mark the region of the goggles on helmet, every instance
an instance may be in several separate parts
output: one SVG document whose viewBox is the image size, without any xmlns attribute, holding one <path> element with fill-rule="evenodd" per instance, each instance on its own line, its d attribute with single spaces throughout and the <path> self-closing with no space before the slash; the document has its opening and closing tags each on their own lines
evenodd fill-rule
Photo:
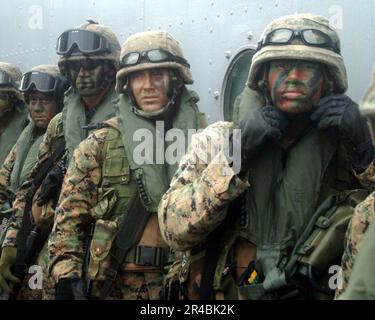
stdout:
<svg viewBox="0 0 375 320">
<path fill-rule="evenodd" d="M 12 86 L 16 88 L 17 88 L 17 84 L 16 84 L 8 73 L 4 71 L 0 70 L 0 86 Z"/>
<path fill-rule="evenodd" d="M 19 89 L 22 92 L 28 92 L 33 89 L 40 92 L 44 93 L 48 93 L 53 92 L 67 84 L 66 81 L 58 77 L 54 77 L 46 73 L 42 73 L 37 71 L 30 71 L 23 75 Z"/>
<path fill-rule="evenodd" d="M 65 55 L 70 54 L 75 47 L 81 52 L 87 54 L 101 52 L 111 52 L 114 50 L 118 50 L 121 48 L 119 46 L 109 43 L 106 38 L 94 32 L 92 32 L 87 30 L 75 29 L 64 31 L 60 36 L 57 41 L 56 50 L 57 54 L 61 55 Z"/>
<path fill-rule="evenodd" d="M 157 63 L 161 62 L 170 61 L 176 62 L 190 68 L 190 64 L 182 57 L 176 56 L 165 50 L 161 49 L 152 49 L 152 50 L 140 52 L 131 52 L 127 54 L 121 59 L 121 63 L 123 67 L 133 66 L 139 63 L 143 60 L 153 63 Z"/>
<path fill-rule="evenodd" d="M 339 48 L 334 44 L 332 40 L 328 35 L 321 31 L 316 29 L 311 29 L 295 30 L 287 28 L 280 28 L 274 30 L 265 36 L 258 44 L 257 50 L 259 50 L 263 47 L 269 45 L 281 45 L 290 44 L 295 38 L 299 38 L 305 45 L 325 48 L 340 54 Z"/>
</svg>

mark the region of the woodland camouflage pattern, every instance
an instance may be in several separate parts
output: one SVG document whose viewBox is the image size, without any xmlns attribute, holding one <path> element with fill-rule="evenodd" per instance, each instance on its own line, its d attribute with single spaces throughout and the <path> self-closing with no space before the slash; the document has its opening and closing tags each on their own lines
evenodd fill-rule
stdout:
<svg viewBox="0 0 375 320">
<path fill-rule="evenodd" d="M 163 237 L 170 247 L 179 251 L 191 249 L 206 240 L 208 234 L 214 230 L 225 218 L 228 204 L 249 187 L 249 183 L 237 177 L 221 153 L 217 153 L 216 157 L 221 157 L 221 161 L 216 158 L 210 163 L 212 144 L 219 144 L 221 131 L 228 130 L 232 127 L 232 123 L 226 122 L 217 122 L 206 128 L 203 132 L 193 135 L 192 142 L 186 155 L 182 158 L 178 169 L 170 185 L 170 189 L 164 195 L 159 205 L 159 223 Z M 208 166 L 203 159 L 204 154 L 208 154 Z M 210 138 L 207 144 L 206 136 Z"/>
<path fill-rule="evenodd" d="M 96 131 L 80 144 L 74 153 L 64 180 L 56 213 L 54 226 L 49 239 L 49 269 L 56 283 L 63 278 L 82 278 L 84 226 L 103 217 L 97 215 L 93 209 L 98 202 L 98 191 L 101 187 L 103 155 L 102 150 L 108 134 L 108 127 Z M 124 269 L 126 264 L 124 263 L 107 299 L 159 299 L 162 282 L 162 272 L 132 272 Z M 93 296 L 99 296 L 99 292 L 102 282 L 94 281 L 92 292 Z"/>
</svg>

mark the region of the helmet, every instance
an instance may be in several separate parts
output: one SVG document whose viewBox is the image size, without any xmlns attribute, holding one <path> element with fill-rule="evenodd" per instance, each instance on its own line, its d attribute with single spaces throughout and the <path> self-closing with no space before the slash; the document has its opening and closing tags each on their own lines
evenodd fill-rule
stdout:
<svg viewBox="0 0 375 320">
<path fill-rule="evenodd" d="M 364 96 L 361 101 L 360 105 L 360 109 L 361 111 L 364 115 L 374 117 L 375 115 L 375 68 L 374 68 L 372 73 L 372 77 L 371 82 Z"/>
<path fill-rule="evenodd" d="M 158 68 L 171 68 L 176 70 L 183 80 L 185 84 L 192 84 L 193 82 L 192 76 L 190 70 L 190 66 L 184 57 L 179 42 L 172 37 L 172 35 L 165 31 L 147 31 L 131 35 L 122 46 L 120 58 L 120 69 L 117 73 L 116 90 L 119 93 L 125 93 L 124 87 L 127 82 L 127 76 L 133 72 L 147 69 Z M 150 58 L 146 61 L 137 61 L 130 65 L 124 64 L 124 58 L 128 57 L 131 53 L 137 53 L 143 57 L 151 50 L 159 51 L 163 52 L 163 56 L 159 56 L 155 62 L 151 62 Z"/>
<path fill-rule="evenodd" d="M 59 101 L 63 100 L 64 92 L 68 89 L 69 85 L 68 81 L 65 77 L 61 76 L 59 69 L 57 65 L 40 65 L 35 67 L 34 67 L 23 75 L 19 89 L 24 95 L 26 103 L 29 103 L 29 97 L 30 93 L 34 90 L 44 93 L 52 93 L 57 100 Z"/>
<path fill-rule="evenodd" d="M 22 73 L 20 69 L 16 66 L 12 64 L 3 62 L 0 62 L 0 75 L 1 79 L 0 84 L 0 91 L 5 92 L 13 92 L 17 99 L 23 101 L 23 99 L 22 95 L 18 89 L 22 75 Z"/>
<path fill-rule="evenodd" d="M 340 41 L 337 32 L 329 26 L 329 21 L 324 17 L 311 14 L 296 14 L 282 17 L 271 22 L 265 29 L 262 35 L 259 43 L 257 52 L 253 56 L 247 84 L 252 89 L 260 91 L 260 85 L 259 81 L 262 80 L 262 66 L 267 62 L 279 59 L 292 59 L 313 61 L 321 63 L 327 66 L 329 74 L 334 78 L 336 86 L 335 93 L 344 93 L 347 89 L 347 78 L 346 69 L 340 51 Z M 281 28 L 286 28 L 294 30 L 315 29 L 315 32 L 323 33 L 333 47 L 317 45 L 310 45 L 305 42 L 289 44 L 284 42 L 281 44 L 264 44 L 270 33 Z"/>
<path fill-rule="evenodd" d="M 66 72 L 65 63 L 69 61 L 82 59 L 82 55 L 95 59 L 104 60 L 112 62 L 116 69 L 118 68 L 121 46 L 115 34 L 109 27 L 101 25 L 91 20 L 87 23 L 75 28 L 67 30 L 61 34 L 58 40 L 56 49 L 58 54 L 61 56 L 58 62 L 61 74 L 65 75 Z M 91 47 L 90 50 L 86 50 L 85 45 L 90 44 L 96 46 L 95 48 Z M 83 39 L 78 36 L 74 37 L 74 36 L 79 34 L 88 37 Z M 87 40 L 87 39 L 92 40 L 92 43 L 88 42 L 83 42 Z M 80 40 L 84 40 L 80 44 Z"/>
</svg>

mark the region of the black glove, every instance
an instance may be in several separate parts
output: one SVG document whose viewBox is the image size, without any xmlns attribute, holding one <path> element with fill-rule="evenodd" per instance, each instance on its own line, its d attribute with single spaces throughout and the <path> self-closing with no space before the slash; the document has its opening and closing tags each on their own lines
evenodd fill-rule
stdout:
<svg viewBox="0 0 375 320">
<path fill-rule="evenodd" d="M 319 129 L 334 129 L 343 140 L 345 145 L 348 150 L 348 154 L 352 161 L 353 168 L 358 172 L 361 172 L 367 168 L 373 159 L 375 155 L 370 132 L 365 117 L 360 112 L 357 104 L 351 100 L 348 96 L 342 94 L 340 95 L 332 95 L 322 98 L 316 105 L 316 109 L 311 116 L 311 120 L 317 123 Z"/>
<path fill-rule="evenodd" d="M 76 278 L 68 279 L 70 278 L 64 278 L 59 281 L 56 286 L 55 296 L 55 300 L 87 300 L 87 299 L 84 293 L 84 289 L 83 283 L 80 279 Z"/>
<path fill-rule="evenodd" d="M 259 151 L 265 142 L 270 141 L 278 142 L 281 139 L 288 123 L 288 120 L 284 114 L 278 109 L 272 106 L 268 105 L 258 109 L 249 117 L 240 122 L 237 128 L 241 130 L 241 164 L 246 167 L 248 161 L 254 157 Z"/>
<path fill-rule="evenodd" d="M 62 185 L 65 174 L 65 170 L 63 164 L 60 162 L 54 166 L 49 172 L 46 177 L 43 181 L 41 185 L 41 191 L 37 199 L 38 206 L 41 206 L 47 203 L 50 199 L 54 199 L 54 205 L 56 205 L 58 200 Z"/>
</svg>

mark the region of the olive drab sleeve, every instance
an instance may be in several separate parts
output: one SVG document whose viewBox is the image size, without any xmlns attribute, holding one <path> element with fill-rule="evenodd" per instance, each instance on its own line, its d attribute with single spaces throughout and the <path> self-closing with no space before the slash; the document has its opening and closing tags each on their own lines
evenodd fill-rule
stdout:
<svg viewBox="0 0 375 320">
<path fill-rule="evenodd" d="M 1 208 L 11 195 L 10 184 L 10 178 L 11 174 L 16 158 L 16 146 L 13 146 L 13 147 L 8 155 L 5 160 L 0 170 L 0 208 Z"/>
<path fill-rule="evenodd" d="M 64 179 L 59 201 L 56 209 L 54 225 L 50 235 L 48 244 L 49 256 L 49 269 L 56 283 L 62 278 L 81 278 L 81 274 L 83 258 L 83 249 L 84 227 L 92 221 L 91 210 L 96 204 L 98 199 L 98 187 L 100 183 L 102 175 L 100 161 L 100 142 L 104 143 L 105 137 L 99 135 L 101 131 L 98 131 L 79 144 L 76 150 L 74 151 L 73 156 Z"/>
<path fill-rule="evenodd" d="M 231 128 L 231 123 L 225 122 L 218 122 L 208 127 L 203 131 L 194 135 L 188 152 L 182 159 L 168 190 L 164 195 L 159 205 L 158 214 L 160 228 L 165 241 L 173 248 L 180 251 L 187 250 L 203 242 L 209 233 L 213 231 L 226 217 L 226 209 L 229 203 L 249 187 L 249 183 L 238 178 L 230 167 L 221 150 L 215 155 L 211 152 L 217 145 L 212 148 L 212 144 L 217 144 L 220 139 L 221 132 Z"/>
<path fill-rule="evenodd" d="M 358 253 L 362 247 L 365 234 L 370 224 L 374 221 L 375 215 L 375 193 L 371 193 L 362 203 L 358 204 L 351 220 L 349 223 L 345 238 L 345 242 L 344 251 L 341 263 L 343 280 L 342 287 L 336 290 L 336 297 L 338 297 L 347 287 L 352 271 L 354 263 L 357 257 Z"/>
<path fill-rule="evenodd" d="M 27 179 L 21 186 L 18 190 L 15 199 L 13 203 L 13 212 L 10 225 L 8 229 L 2 246 L 16 246 L 16 240 L 19 229 L 20 230 L 22 222 L 22 217 L 24 212 L 26 201 L 26 197 L 30 189 L 32 180 L 40 164 L 48 158 L 52 153 L 52 142 L 56 137 L 56 131 L 54 123 L 54 120 L 61 116 L 61 114 L 57 114 L 51 121 L 44 135 L 38 151 L 38 161 L 28 175 Z"/>
</svg>

